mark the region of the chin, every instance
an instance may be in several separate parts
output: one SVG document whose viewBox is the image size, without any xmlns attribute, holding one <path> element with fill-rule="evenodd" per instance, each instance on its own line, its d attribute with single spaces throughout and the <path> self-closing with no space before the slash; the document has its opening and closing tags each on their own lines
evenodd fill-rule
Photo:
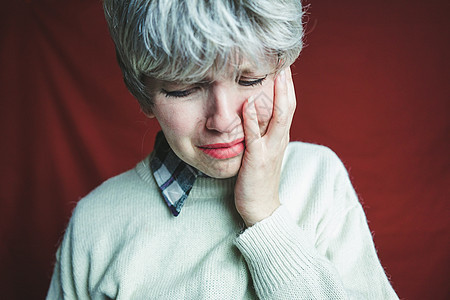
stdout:
<svg viewBox="0 0 450 300">
<path fill-rule="evenodd" d="M 234 172 L 216 172 L 209 174 L 204 172 L 204 173 L 213 178 L 218 179 L 225 179 L 233 177 L 237 175 L 239 170 L 239 169 Z"/>
<path fill-rule="evenodd" d="M 238 156 L 229 160 L 224 160 L 216 162 L 213 164 L 200 169 L 203 173 L 213 178 L 220 179 L 224 179 L 233 177 L 237 175 L 239 171 L 241 165 L 242 155 Z"/>
</svg>

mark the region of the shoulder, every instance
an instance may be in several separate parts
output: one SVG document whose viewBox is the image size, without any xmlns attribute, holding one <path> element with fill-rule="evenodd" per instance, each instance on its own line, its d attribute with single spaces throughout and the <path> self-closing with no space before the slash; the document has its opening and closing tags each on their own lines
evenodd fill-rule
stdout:
<svg viewBox="0 0 450 300">
<path fill-rule="evenodd" d="M 148 159 L 138 163 L 136 167 L 109 179 L 104 182 L 79 201 L 72 215 L 71 222 L 77 228 L 85 228 L 90 227 L 90 230 L 94 230 L 96 226 L 107 223 L 110 226 L 117 223 L 118 227 L 122 221 L 127 222 L 130 216 L 137 216 L 143 212 L 152 211 L 152 206 L 159 205 L 162 201 L 155 201 L 156 199 L 160 200 L 160 195 L 149 168 Z"/>
<path fill-rule="evenodd" d="M 77 208 L 80 208 L 84 206 L 88 206 L 92 207 L 99 206 L 104 207 L 114 203 L 116 201 L 129 197 L 129 193 L 131 190 L 135 191 L 139 191 L 144 183 L 137 172 L 135 167 L 125 172 L 108 179 L 89 193 L 88 195 L 81 199 L 77 205 Z"/>
<path fill-rule="evenodd" d="M 301 169 L 304 173 L 315 174 L 318 172 L 323 172 L 329 174 L 333 174 L 341 172 L 347 172 L 342 162 L 334 151 L 325 146 L 315 144 L 300 142 L 290 142 L 286 150 L 283 162 L 283 172 L 298 171 Z"/>
<path fill-rule="evenodd" d="M 324 146 L 300 142 L 290 142 L 287 148 L 284 156 L 280 186 L 280 190 L 283 196 L 282 202 L 288 207 L 293 215 L 298 219 L 306 217 L 300 213 L 307 213 L 309 217 L 322 215 L 344 210 L 357 204 L 357 199 L 350 181 L 346 168 L 335 152 Z"/>
</svg>

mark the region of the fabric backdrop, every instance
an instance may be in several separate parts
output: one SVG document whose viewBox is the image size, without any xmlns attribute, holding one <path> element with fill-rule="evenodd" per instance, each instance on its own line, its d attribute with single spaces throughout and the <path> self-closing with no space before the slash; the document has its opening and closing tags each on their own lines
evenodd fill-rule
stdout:
<svg viewBox="0 0 450 300">
<path fill-rule="evenodd" d="M 382 263 L 400 297 L 407 299 L 449 299 L 449 188 L 450 184 L 449 135 L 449 53 L 450 3 L 445 0 L 340 1 L 323 0 L 309 2 L 306 47 L 294 68 L 298 108 L 292 130 L 292 139 L 324 144 L 336 151 L 346 165 L 366 211 Z M 100 1 L 15 0 L 1 2 L 0 17 L 1 176 L 0 201 L 0 299 L 42 299 L 48 289 L 55 252 L 71 213 L 78 200 L 107 178 L 131 168 L 151 150 L 158 125 L 141 114 L 137 104 L 124 87 L 103 16 Z"/>
</svg>

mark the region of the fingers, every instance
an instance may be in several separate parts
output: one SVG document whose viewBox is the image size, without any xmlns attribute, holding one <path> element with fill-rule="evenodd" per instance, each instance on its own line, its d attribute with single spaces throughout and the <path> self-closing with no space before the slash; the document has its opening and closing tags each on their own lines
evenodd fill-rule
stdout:
<svg viewBox="0 0 450 300">
<path fill-rule="evenodd" d="M 256 96 L 255 100 L 255 104 L 258 120 L 261 136 L 262 137 L 264 137 L 267 131 L 269 122 L 272 117 L 273 111 L 273 98 L 266 94 L 262 92 Z"/>
<path fill-rule="evenodd" d="M 255 105 L 254 96 L 251 96 L 245 103 L 243 108 L 244 130 L 245 142 L 247 150 L 250 149 L 252 143 L 261 137 L 256 108 Z"/>
<path fill-rule="evenodd" d="M 252 96 L 246 101 L 243 108 L 244 132 L 247 150 L 254 140 L 262 138 L 267 140 L 267 146 L 273 146 L 278 147 L 289 142 L 289 132 L 293 117 L 296 105 L 296 101 L 294 87 L 290 68 L 288 67 L 280 72 L 280 74 L 275 78 L 274 90 L 273 107 L 262 107 L 261 99 L 255 99 L 258 97 Z M 265 115 L 269 112 L 271 116 L 268 126 Z M 256 106 L 255 101 L 260 101 Z"/>
<path fill-rule="evenodd" d="M 272 118 L 269 124 L 268 130 L 266 134 L 269 140 L 269 143 L 278 144 L 282 141 L 288 142 L 289 135 L 289 131 L 292 121 L 293 115 L 295 110 L 296 102 L 294 89 L 291 72 L 289 67 L 280 72 L 275 81 L 273 111 Z"/>
<path fill-rule="evenodd" d="M 287 83 L 289 102 L 289 109 L 291 121 L 292 123 L 292 119 L 296 108 L 296 104 L 297 104 L 295 92 L 294 85 L 293 81 L 291 68 L 289 66 L 288 70 Z"/>
</svg>

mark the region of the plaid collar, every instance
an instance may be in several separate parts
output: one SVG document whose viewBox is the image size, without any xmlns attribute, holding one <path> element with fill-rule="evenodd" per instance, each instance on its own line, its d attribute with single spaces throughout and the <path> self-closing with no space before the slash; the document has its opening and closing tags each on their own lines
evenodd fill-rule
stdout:
<svg viewBox="0 0 450 300">
<path fill-rule="evenodd" d="M 151 170 L 164 199 L 175 218 L 180 213 L 185 201 L 188 196 L 197 177 L 204 174 L 181 160 L 173 151 L 170 147 L 162 131 L 159 131 L 156 137 L 153 157 L 150 162 Z"/>
</svg>

